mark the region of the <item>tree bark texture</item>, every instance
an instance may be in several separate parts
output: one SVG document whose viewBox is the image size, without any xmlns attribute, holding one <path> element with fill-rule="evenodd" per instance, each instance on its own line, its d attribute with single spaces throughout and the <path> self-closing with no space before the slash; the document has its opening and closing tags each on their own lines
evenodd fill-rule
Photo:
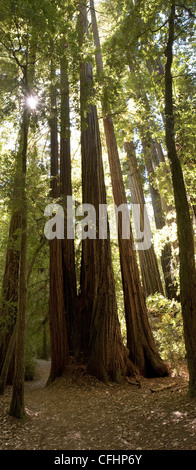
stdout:
<svg viewBox="0 0 196 470">
<path fill-rule="evenodd" d="M 12 213 L 10 222 L 8 243 L 6 255 L 6 261 L 3 280 L 2 293 L 2 302 L 0 314 L 0 371 L 2 370 L 7 350 L 13 331 L 17 316 L 18 294 L 19 265 L 20 259 L 20 251 L 18 246 L 21 228 L 21 215 L 19 209 L 15 209 Z M 14 369 L 14 359 L 11 358 L 7 381 L 11 385 L 13 381 Z M 17 191 L 19 187 L 17 178 Z M 14 202 L 18 201 L 18 196 Z"/>
<path fill-rule="evenodd" d="M 27 301 L 27 255 L 27 211 L 26 188 L 26 172 L 27 150 L 29 123 L 29 111 L 25 106 L 23 114 L 23 146 L 21 154 L 19 156 L 21 163 L 21 181 L 20 185 L 21 197 L 20 201 L 21 219 L 21 237 L 20 260 L 19 286 L 18 295 L 18 308 L 16 324 L 16 336 L 15 359 L 14 377 L 13 382 L 12 397 L 10 407 L 10 415 L 21 419 L 25 416 L 24 399 L 24 381 L 25 359 L 25 334 L 26 326 L 25 328 Z M 27 91 L 27 84 L 26 89 Z"/>
<path fill-rule="evenodd" d="M 16 325 L 15 325 L 10 339 L 6 350 L 6 353 L 3 365 L 1 372 L 0 379 L 0 394 L 3 395 L 4 393 L 7 382 L 8 375 L 11 361 L 13 356 L 14 349 L 16 340 Z"/>
</svg>

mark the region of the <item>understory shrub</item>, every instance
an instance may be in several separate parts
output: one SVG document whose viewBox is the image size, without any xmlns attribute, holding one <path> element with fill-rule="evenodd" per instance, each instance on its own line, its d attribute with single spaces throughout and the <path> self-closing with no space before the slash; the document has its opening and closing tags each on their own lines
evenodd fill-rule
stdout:
<svg viewBox="0 0 196 470">
<path fill-rule="evenodd" d="M 178 370 L 178 364 L 185 360 L 186 353 L 185 352 L 185 348 L 183 330 L 183 323 L 181 309 L 181 304 L 175 300 L 170 300 L 158 293 L 147 298 L 147 306 L 149 319 L 156 343 L 162 358 L 174 369 Z"/>
</svg>

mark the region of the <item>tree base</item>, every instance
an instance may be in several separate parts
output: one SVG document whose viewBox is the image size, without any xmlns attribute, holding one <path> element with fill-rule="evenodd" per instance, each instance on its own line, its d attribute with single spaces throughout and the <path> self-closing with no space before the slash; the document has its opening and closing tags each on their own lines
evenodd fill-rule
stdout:
<svg viewBox="0 0 196 470">
<path fill-rule="evenodd" d="M 17 400 L 14 400 L 14 402 L 12 401 L 10 406 L 9 415 L 18 419 L 23 420 L 24 420 L 25 416 L 26 416 L 24 406 L 22 403 Z"/>
</svg>

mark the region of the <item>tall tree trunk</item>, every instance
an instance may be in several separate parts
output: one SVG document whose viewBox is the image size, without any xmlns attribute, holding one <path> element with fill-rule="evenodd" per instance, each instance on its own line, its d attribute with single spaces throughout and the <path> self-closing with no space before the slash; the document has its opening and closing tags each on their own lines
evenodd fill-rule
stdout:
<svg viewBox="0 0 196 470">
<path fill-rule="evenodd" d="M 157 152 L 158 157 L 158 161 L 159 163 L 163 162 L 163 163 L 165 162 L 165 158 L 162 147 L 161 143 L 156 139 L 155 141 L 155 145 Z"/>
<path fill-rule="evenodd" d="M 66 319 L 65 310 L 64 287 L 63 265 L 62 240 L 55 238 L 50 241 L 50 289 L 49 304 L 50 326 L 51 358 L 51 368 L 48 383 L 61 376 L 65 369 L 69 356 Z M 57 120 L 56 86 L 56 75 L 55 66 L 52 59 L 51 64 L 51 115 L 50 120 L 51 142 L 51 196 L 54 201 L 58 198 L 59 194 L 58 175 L 58 143 Z"/>
<path fill-rule="evenodd" d="M 189 395 L 195 398 L 196 394 L 196 302 L 196 275 L 194 255 L 194 244 L 193 231 L 182 170 L 176 149 L 175 140 L 174 115 L 173 104 L 173 96 L 172 75 L 171 71 L 173 59 L 173 49 L 175 25 L 175 2 L 171 0 L 171 10 L 169 20 L 169 31 L 166 52 L 165 79 L 165 107 L 166 129 L 166 142 L 168 153 L 168 157 L 171 164 L 171 169 L 174 191 L 175 204 L 177 217 L 177 223 L 179 246 L 180 270 L 180 294 L 184 326 L 185 346 L 186 344 L 188 366 L 189 370 Z"/>
<path fill-rule="evenodd" d="M 2 291 L 2 303 L 0 311 L 0 371 L 2 370 L 8 347 L 13 331 L 17 316 L 18 294 L 19 265 L 20 261 L 20 254 L 19 245 L 21 226 L 21 214 L 18 206 L 19 196 L 19 188 L 18 167 L 16 173 L 14 187 L 14 200 L 12 203 L 12 211 L 9 230 L 9 236 L 6 257 L 6 261 L 3 280 Z M 11 358 L 10 363 L 9 370 L 6 381 L 12 385 L 14 372 L 14 358 Z M 17 157 L 18 159 L 21 152 L 21 142 Z"/>
<path fill-rule="evenodd" d="M 154 186 L 152 179 L 154 172 L 152 161 L 157 165 L 157 155 L 162 158 L 160 146 L 157 154 L 152 138 L 150 126 L 149 125 L 145 126 L 144 125 L 140 127 L 140 131 L 142 143 L 144 151 L 145 161 L 149 179 L 150 189 L 155 219 L 156 228 L 163 228 L 166 224 L 160 196 L 159 192 Z M 172 299 L 176 297 L 176 288 L 173 282 L 171 264 L 172 266 L 172 254 L 171 247 L 170 243 L 166 243 L 162 251 L 161 256 L 161 261 L 164 278 L 165 286 L 165 292 L 167 297 Z M 148 116 L 150 116 L 151 112 L 149 103 L 148 98 L 145 92 L 140 88 L 140 84 L 138 84 L 138 89 L 136 95 L 138 99 L 142 99 Z M 134 68 L 131 61 L 130 54 L 127 54 L 128 65 L 132 75 L 134 72 Z"/>
<path fill-rule="evenodd" d="M 15 325 L 10 339 L 9 343 L 7 347 L 6 353 L 3 365 L 1 372 L 0 379 L 0 394 L 3 395 L 4 393 L 7 382 L 7 379 L 11 361 L 13 356 L 13 352 L 15 347 L 16 337 L 16 325 Z"/>
<path fill-rule="evenodd" d="M 24 112 L 19 137 L 19 149 L 16 156 L 16 164 L 13 194 L 11 202 L 12 210 L 9 231 L 9 236 L 6 256 L 6 260 L 2 290 L 2 305 L 0 311 L 0 372 L 2 372 L 8 383 L 12 384 L 14 375 L 14 343 L 13 339 L 15 336 L 13 332 L 15 326 L 17 314 L 19 281 L 20 257 L 20 247 L 19 249 L 21 233 L 21 212 L 23 208 L 21 204 L 21 156 L 24 152 L 25 142 L 25 125 L 24 120 L 26 119 L 28 125 L 29 118 L 27 108 Z M 34 82 L 37 39 L 33 31 L 32 30 L 29 48 L 29 63 L 24 70 L 25 96 L 28 91 L 30 92 Z M 10 348 L 9 342 L 13 343 Z"/>
<path fill-rule="evenodd" d="M 61 88 L 61 126 L 60 149 L 60 194 L 62 202 L 64 206 L 65 218 L 65 237 L 62 242 L 63 254 L 63 269 L 64 289 L 65 307 L 67 326 L 67 333 L 69 344 L 70 353 L 73 353 L 75 346 L 75 339 L 76 331 L 75 331 L 77 319 L 75 317 L 76 313 L 77 297 L 75 262 L 74 239 L 69 239 L 67 236 L 67 224 L 71 224 L 73 222 L 68 220 L 67 215 L 67 196 L 72 196 L 71 165 L 70 140 L 70 128 L 69 105 L 69 95 L 68 62 L 64 51 L 61 60 L 61 78 L 60 82 Z M 62 44 L 62 49 L 65 50 L 64 40 Z"/>
<path fill-rule="evenodd" d="M 148 175 L 151 196 L 154 215 L 156 229 L 159 230 L 163 228 L 166 224 L 161 198 L 159 191 L 156 187 L 154 181 L 154 171 L 153 162 L 156 157 L 156 151 L 149 132 L 147 132 L 147 137 L 142 140 L 144 150 L 146 167 Z M 174 284 L 172 274 L 172 255 L 171 246 L 170 242 L 166 242 L 164 246 L 161 253 L 161 263 L 164 277 L 165 287 L 165 292 L 167 297 L 171 299 L 176 297 L 176 287 Z"/>
<path fill-rule="evenodd" d="M 154 294 L 158 292 L 164 295 L 162 284 L 159 271 L 158 266 L 156 255 L 152 244 L 147 250 L 138 250 L 143 285 L 144 291 L 146 297 Z M 134 146 L 133 142 L 125 142 L 124 146 L 127 154 L 127 158 L 129 171 L 129 180 L 132 200 L 132 204 L 138 204 L 140 207 L 141 221 L 144 221 L 145 202 L 141 179 L 138 168 L 137 163 Z M 148 215 L 146 210 L 146 224 L 150 225 Z M 144 230 L 143 226 L 141 229 L 142 233 Z"/>
<path fill-rule="evenodd" d="M 165 272 L 166 278 L 166 295 L 170 298 L 177 298 L 177 290 L 176 286 L 177 282 L 175 278 L 174 272 L 179 264 L 179 257 L 177 253 L 178 247 L 178 240 L 175 240 L 166 244 L 163 250 L 163 255 L 161 260 L 163 267 L 163 272 Z M 159 194 L 160 204 L 162 207 L 164 225 L 165 223 L 169 228 L 173 222 L 176 223 L 176 216 L 171 217 L 171 212 L 174 213 L 175 211 L 175 207 L 173 203 L 167 204 L 164 197 L 161 196 L 160 191 Z M 163 152 L 162 145 L 156 139 L 153 146 L 152 144 L 153 153 L 157 152 L 157 161 L 154 160 L 154 168 L 158 167 L 160 163 L 165 163 L 165 157 Z M 171 174 L 170 170 L 166 169 L 166 173 L 165 177 L 166 181 L 170 180 Z M 173 253 L 171 252 L 173 247 Z"/>
<path fill-rule="evenodd" d="M 127 332 L 127 344 L 130 354 L 130 358 L 143 375 L 163 375 L 167 373 L 167 368 L 159 356 L 157 351 L 148 320 L 146 304 L 140 280 L 132 232 L 130 227 L 130 239 L 123 238 L 122 227 L 122 213 L 119 213 L 118 222 L 118 233 L 120 260 L 124 295 L 125 313 Z M 130 217 L 128 209 L 126 197 L 118 151 L 112 118 L 108 115 L 109 111 L 107 102 L 103 99 L 102 104 L 104 119 L 103 119 L 111 176 L 114 201 L 117 207 L 124 203 L 126 221 L 129 221 L 130 226 Z M 103 75 L 103 65 L 95 9 L 93 0 L 90 0 L 92 24 L 95 45 L 97 49 L 96 58 L 97 71 L 99 75 Z"/>
<path fill-rule="evenodd" d="M 21 238 L 20 261 L 19 286 L 18 297 L 18 308 L 16 324 L 16 336 L 15 359 L 15 364 L 13 384 L 12 397 L 10 407 L 10 415 L 11 415 L 17 418 L 23 418 L 25 414 L 24 401 L 24 380 L 25 336 L 26 307 L 27 305 L 27 272 L 26 268 L 27 254 L 27 211 L 26 188 L 26 171 L 27 149 L 28 138 L 29 120 L 29 112 L 25 105 L 23 116 L 23 121 L 22 125 L 23 135 L 23 148 L 20 156 L 21 166 L 21 182 L 20 186 L 21 194 L 20 204 L 21 218 Z M 28 86 L 27 67 L 24 79 L 25 81 L 25 90 L 28 91 Z"/>
<path fill-rule="evenodd" d="M 100 237 L 95 239 L 86 238 L 82 242 L 81 287 L 81 319 L 80 323 L 82 331 L 81 348 L 88 365 L 88 372 L 103 381 L 118 379 L 119 373 L 127 374 L 128 359 L 123 345 L 117 313 L 117 307 L 111 256 L 109 233 L 106 239 Z M 89 96 L 93 96 L 93 86 L 92 65 L 89 58 L 89 62 L 82 62 L 80 75 L 81 97 L 81 123 L 82 127 L 81 136 L 83 203 L 92 204 L 96 211 L 96 237 L 98 237 L 99 223 L 99 204 L 106 204 L 106 197 L 100 137 L 96 107 L 89 103 Z M 83 45 L 85 34 L 88 35 L 88 28 L 86 3 L 80 4 L 79 29 L 80 45 Z"/>
</svg>

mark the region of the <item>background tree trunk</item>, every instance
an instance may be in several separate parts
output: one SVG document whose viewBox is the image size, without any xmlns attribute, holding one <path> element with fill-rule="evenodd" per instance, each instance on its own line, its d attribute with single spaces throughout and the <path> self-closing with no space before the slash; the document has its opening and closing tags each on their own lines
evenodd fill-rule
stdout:
<svg viewBox="0 0 196 470">
<path fill-rule="evenodd" d="M 67 327 L 67 331 L 70 353 L 72 354 L 75 348 L 76 322 L 77 321 L 75 317 L 76 313 L 77 297 L 75 263 L 75 258 L 74 239 L 67 239 L 67 222 L 69 225 L 72 221 L 67 220 L 67 196 L 72 196 L 71 165 L 70 140 L 70 129 L 69 106 L 69 92 L 68 65 L 68 61 L 66 57 L 65 45 L 63 40 L 62 47 L 63 50 L 61 60 L 61 78 L 60 82 L 61 88 L 61 126 L 60 149 L 60 196 L 64 207 L 65 221 L 65 237 L 62 241 L 63 257 L 63 269 L 64 289 L 65 307 Z"/>
<path fill-rule="evenodd" d="M 155 222 L 156 229 L 162 229 L 166 224 L 161 198 L 160 194 L 158 190 L 155 186 L 154 179 L 154 174 L 153 161 L 157 157 L 155 148 L 151 138 L 148 131 L 147 133 L 147 137 L 142 140 L 143 148 L 144 148 L 145 162 L 148 175 L 150 190 Z M 171 267 L 172 260 L 172 256 L 171 245 L 168 241 L 165 245 L 162 250 L 161 257 L 161 263 L 164 277 L 165 287 L 165 292 L 167 297 L 171 299 L 176 297 L 176 288 L 173 281 L 172 272 L 172 265 Z"/>
<path fill-rule="evenodd" d="M 65 310 L 64 286 L 63 265 L 63 261 L 62 240 L 55 238 L 50 241 L 50 289 L 49 304 L 50 326 L 51 358 L 51 368 L 48 383 L 52 381 L 57 377 L 61 376 L 65 369 L 69 356 Z M 51 196 L 55 202 L 59 195 L 58 172 L 58 144 L 57 121 L 56 87 L 56 76 L 54 64 L 52 60 L 51 65 L 51 115 L 50 119 L 51 141 Z"/>
<path fill-rule="evenodd" d="M 154 174 L 154 170 L 153 165 L 154 161 L 157 165 L 157 157 L 159 157 L 162 162 L 163 156 L 160 145 L 158 145 L 158 150 L 156 154 L 155 146 L 151 136 L 151 130 L 149 125 L 144 125 L 140 127 L 141 138 L 144 154 L 145 162 L 149 180 L 151 197 L 154 213 L 155 220 L 155 224 L 157 229 L 163 228 L 166 224 L 162 204 L 161 198 L 159 192 L 152 182 Z M 165 293 L 167 297 L 171 299 L 176 297 L 176 288 L 173 281 L 171 265 L 172 263 L 172 254 L 171 247 L 170 243 L 166 243 L 162 251 L 161 256 L 161 262 L 164 279 L 165 287 Z M 138 100 L 142 100 L 144 104 L 147 116 L 151 116 L 151 111 L 147 95 L 141 88 L 140 84 L 138 83 L 136 95 Z M 134 72 L 134 68 L 132 64 L 132 59 L 135 64 L 135 60 L 127 53 L 128 64 L 131 74 L 135 73 Z M 148 64 L 146 68 L 149 68 Z M 158 63 L 159 65 L 159 61 L 157 58 Z M 149 70 L 150 74 L 152 72 Z"/>
<path fill-rule="evenodd" d="M 154 294 L 158 292 L 164 295 L 162 284 L 159 271 L 158 266 L 156 255 L 152 244 L 150 248 L 145 250 L 138 250 L 142 279 L 144 291 L 146 297 Z M 133 142 L 125 142 L 124 146 L 127 154 L 127 158 L 129 171 L 129 180 L 132 200 L 132 204 L 139 204 L 142 224 L 143 224 L 144 218 L 145 202 L 141 179 L 138 168 L 137 163 L 134 146 Z M 149 226 L 150 224 L 149 219 L 147 213 L 147 222 Z M 140 230 L 143 231 L 143 226 Z"/>
<path fill-rule="evenodd" d="M 196 344 L 195 340 L 196 336 L 196 276 L 194 254 L 194 242 L 192 224 L 191 220 L 182 170 L 176 149 L 175 140 L 173 100 L 173 96 L 172 75 L 171 71 L 173 59 L 174 27 L 175 29 L 175 2 L 171 0 L 171 11 L 169 19 L 169 30 L 166 54 L 165 79 L 165 108 L 166 130 L 166 142 L 168 153 L 168 157 L 170 161 L 174 191 L 175 204 L 177 217 L 177 223 L 179 246 L 180 270 L 180 294 L 184 327 L 184 332 L 189 372 L 189 396 L 196 397 Z"/>
</svg>

